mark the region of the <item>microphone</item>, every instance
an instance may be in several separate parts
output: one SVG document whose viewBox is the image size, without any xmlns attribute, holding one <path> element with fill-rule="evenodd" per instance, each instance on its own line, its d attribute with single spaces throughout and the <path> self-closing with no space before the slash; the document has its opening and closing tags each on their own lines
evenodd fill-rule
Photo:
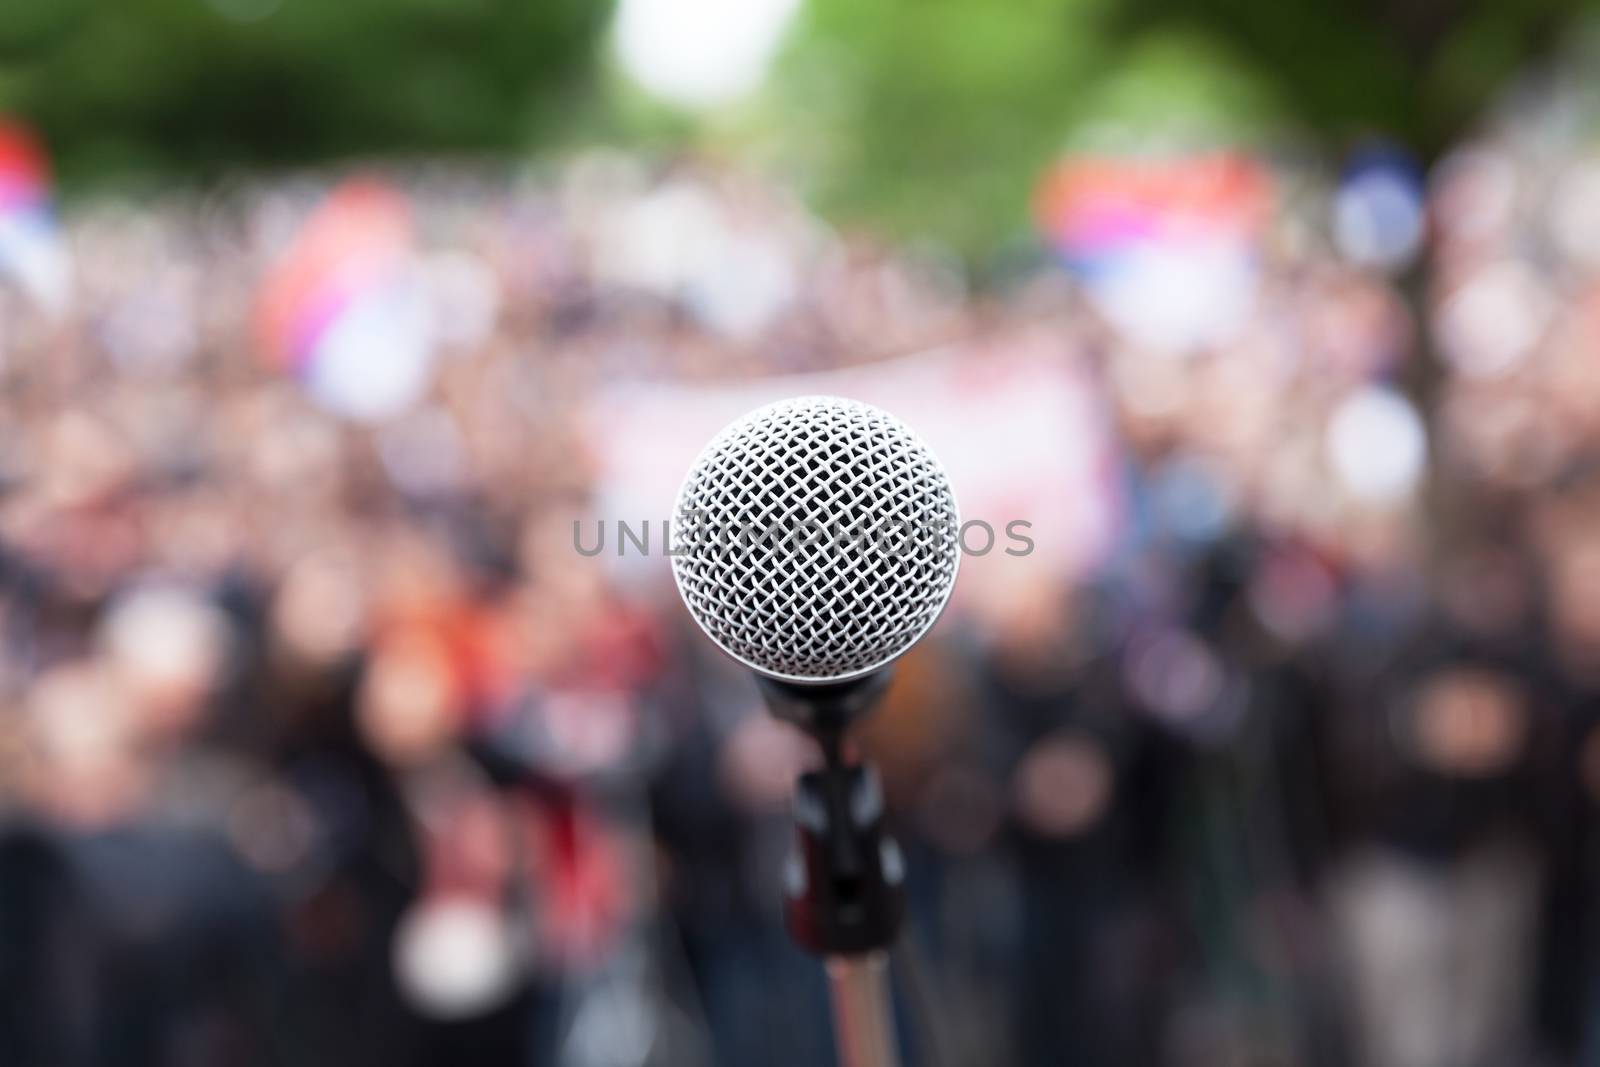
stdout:
<svg viewBox="0 0 1600 1067">
<path fill-rule="evenodd" d="M 904 861 L 895 843 L 882 833 L 882 791 L 871 769 L 845 760 L 843 733 L 887 689 L 890 666 L 932 627 L 949 599 L 959 566 L 959 513 L 948 479 L 936 456 L 902 423 L 877 407 L 834 396 L 803 396 L 760 407 L 722 429 L 694 461 L 678 493 L 670 535 L 674 580 L 693 620 L 720 649 L 755 672 L 773 711 L 814 735 L 823 751 L 823 767 L 800 776 L 793 801 L 797 841 L 785 878 L 787 926 L 798 945 L 827 959 L 840 1063 L 845 1067 L 892 1067 L 896 1062 L 885 960 L 904 913 Z"/>
<path fill-rule="evenodd" d="M 884 668 L 911 647 L 937 620 L 953 588 L 959 564 L 959 517 L 955 497 L 938 459 L 907 427 L 888 413 L 864 403 L 830 396 L 804 396 L 774 403 L 746 414 L 720 431 L 694 461 L 679 491 L 673 519 L 673 572 L 680 594 L 697 624 L 718 647 L 768 680 L 795 686 L 828 687 L 861 679 Z"/>
</svg>

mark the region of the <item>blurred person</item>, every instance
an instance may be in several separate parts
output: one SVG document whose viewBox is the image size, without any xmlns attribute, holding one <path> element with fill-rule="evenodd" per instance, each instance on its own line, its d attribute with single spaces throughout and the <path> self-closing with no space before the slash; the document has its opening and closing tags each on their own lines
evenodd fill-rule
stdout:
<svg viewBox="0 0 1600 1067">
<path fill-rule="evenodd" d="M 423 1062 L 418 1022 L 405 1008 L 392 971 L 392 941 L 421 877 L 419 847 L 394 778 L 364 745 L 356 727 L 355 707 L 363 676 L 359 659 L 348 657 L 300 675 L 268 675 L 268 706 L 280 710 L 274 760 L 281 791 L 265 796 L 251 821 L 261 833 L 274 826 L 291 831 L 279 854 L 270 857 L 282 895 L 280 904 L 289 957 L 284 1030 L 295 1062 L 310 1064 L 402 1064 Z"/>
<path fill-rule="evenodd" d="M 666 711 L 672 716 L 674 736 L 670 754 L 657 773 L 651 793 L 655 831 L 663 848 L 662 893 L 680 937 L 710 1031 L 713 1062 L 723 1067 L 756 1062 L 791 1067 L 834 1062 L 824 970 L 792 943 L 783 928 L 781 871 L 794 834 L 786 805 L 797 774 L 818 758 L 797 730 L 772 718 L 745 672 L 708 656 L 687 632 L 677 635 L 682 673 Z"/>
<path fill-rule="evenodd" d="M 1599 498 L 1586 462 L 1581 461 L 1533 511 L 1532 522 L 1541 564 L 1540 604 L 1546 636 L 1548 669 L 1561 711 L 1559 723 L 1563 755 L 1555 781 L 1563 804 L 1551 836 L 1552 870 L 1547 912 L 1550 994 L 1542 1004 L 1544 1020 L 1561 1047 L 1592 1062 L 1600 1045 L 1600 984 L 1600 941 L 1592 915 L 1599 880 L 1600 814 L 1600 742 L 1596 742 L 1600 686 L 1600 541 L 1593 533 Z"/>
<path fill-rule="evenodd" d="M 1184 955 L 1168 1053 L 1178 1063 L 1257 1057 L 1308 1063 L 1340 1063 L 1345 1056 L 1332 1006 L 1324 935 L 1313 893 L 1328 847 L 1315 737 L 1328 708 L 1317 663 L 1336 594 L 1326 565 L 1309 546 L 1294 539 L 1273 540 L 1249 523 L 1237 520 L 1196 541 L 1175 545 L 1172 528 L 1163 531 L 1116 659 L 1129 704 L 1177 754 L 1166 759 L 1170 865 L 1175 874 L 1174 898 L 1193 954 Z"/>
<path fill-rule="evenodd" d="M 86 931 L 79 958 L 61 965 L 87 967 L 67 1002 L 75 1005 L 67 1034 L 35 1035 L 35 1048 L 66 1050 L 66 1059 L 37 1062 L 173 1065 L 219 1062 L 270 1063 L 283 1053 L 273 1023 L 282 1005 L 282 955 L 268 887 L 232 846 L 223 828 L 199 812 L 184 813 L 160 801 L 163 777 L 172 770 L 151 742 L 149 706 L 138 709 L 105 666 L 91 661 L 64 665 L 40 680 L 29 703 L 30 754 L 23 793 L 44 819 L 61 857 L 60 872 L 78 924 Z M 52 921 L 48 907 L 38 918 L 47 930 Z"/>
<path fill-rule="evenodd" d="M 902 1044 L 911 1062 L 978 1063 L 1002 1055 L 1016 1014 L 1010 999 L 1017 918 L 1010 863 L 1004 845 L 1009 796 L 984 759 L 985 709 L 976 687 L 972 624 L 967 620 L 957 636 L 932 632 L 894 663 L 894 683 L 873 713 L 855 728 L 852 735 L 880 775 L 894 838 L 905 856 L 907 908 L 899 957 Z"/>
<path fill-rule="evenodd" d="M 1413 640 L 1412 651 L 1349 692 L 1328 740 L 1337 808 L 1344 815 L 1341 856 L 1325 877 L 1330 917 L 1345 969 L 1346 995 L 1361 1063 L 1383 1065 L 1494 1064 L 1525 1061 L 1536 1047 L 1532 1012 L 1540 895 L 1549 862 L 1543 851 L 1553 735 L 1549 699 L 1519 652 L 1431 621 Z"/>
<path fill-rule="evenodd" d="M 1148 1021 L 1161 1015 L 1168 988 L 1167 926 L 1159 878 L 1170 782 L 1168 751 L 1148 724 L 1130 714 L 1108 648 L 1098 643 L 1088 597 L 1044 584 L 1014 589 L 1008 615 L 985 649 L 978 673 L 987 758 L 1005 786 L 1008 842 L 1016 865 L 1018 898 L 1015 1046 L 1012 1063 L 1142 1064 L 1162 1062 L 1164 1033 Z"/>
</svg>

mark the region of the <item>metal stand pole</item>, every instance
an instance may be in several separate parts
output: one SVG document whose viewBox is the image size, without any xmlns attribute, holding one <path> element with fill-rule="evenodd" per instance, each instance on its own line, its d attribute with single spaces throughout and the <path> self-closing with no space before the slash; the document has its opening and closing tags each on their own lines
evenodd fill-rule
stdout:
<svg viewBox="0 0 1600 1067">
<path fill-rule="evenodd" d="M 889 1006 L 888 959 L 881 951 L 862 956 L 829 958 L 826 965 L 830 981 L 839 1067 L 898 1067 L 898 1058 L 892 1032 L 892 1013 Z"/>
<path fill-rule="evenodd" d="M 764 684 L 774 712 L 810 733 L 823 749 L 823 767 L 799 776 L 794 793 L 795 846 L 786 874 L 786 919 L 792 937 L 800 947 L 824 958 L 830 981 L 839 1067 L 898 1067 L 889 989 L 887 949 L 894 942 L 904 911 L 904 861 L 896 844 L 883 832 L 883 798 L 876 774 L 867 766 L 845 760 L 843 739 L 850 722 L 866 712 L 887 686 L 886 674 L 828 687 L 802 687 L 773 682 Z"/>
</svg>

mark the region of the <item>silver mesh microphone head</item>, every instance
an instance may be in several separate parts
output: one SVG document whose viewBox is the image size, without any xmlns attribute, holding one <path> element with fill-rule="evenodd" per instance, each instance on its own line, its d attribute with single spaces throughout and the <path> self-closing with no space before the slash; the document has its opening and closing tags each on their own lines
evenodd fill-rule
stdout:
<svg viewBox="0 0 1600 1067">
<path fill-rule="evenodd" d="M 695 460 L 679 492 L 673 519 L 673 569 L 678 588 L 694 620 L 719 647 L 757 672 L 782 681 L 816 684 L 844 681 L 870 673 L 900 656 L 931 627 L 951 594 L 959 563 L 957 504 L 944 471 L 932 453 L 900 421 L 870 405 L 836 397 L 810 396 L 782 401 L 751 412 L 723 429 Z"/>
</svg>

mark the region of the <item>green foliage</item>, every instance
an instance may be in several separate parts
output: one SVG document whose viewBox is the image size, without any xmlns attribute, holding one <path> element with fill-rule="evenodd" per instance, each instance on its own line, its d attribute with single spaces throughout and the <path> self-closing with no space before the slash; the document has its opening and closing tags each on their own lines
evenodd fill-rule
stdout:
<svg viewBox="0 0 1600 1067">
<path fill-rule="evenodd" d="M 1156 33 L 1120 44 L 1113 36 L 1111 0 L 811 0 L 781 64 L 773 120 L 825 208 L 897 235 L 934 233 L 965 253 L 982 256 L 1027 232 L 1030 195 L 1042 171 L 1072 139 L 1104 137 L 1108 127 L 1140 126 L 1145 145 L 1153 131 L 1165 142 L 1216 133 L 1244 137 L 1279 114 L 1274 98 L 1223 43 L 1199 31 Z"/>
<path fill-rule="evenodd" d="M 810 0 L 780 70 L 772 128 L 782 131 L 789 157 L 800 162 L 823 206 L 898 234 L 934 232 L 980 258 L 1027 231 L 1029 197 L 1043 168 L 1069 143 L 1154 149 L 1200 141 L 1311 137 L 1336 151 L 1347 139 L 1374 134 L 1397 138 L 1428 159 L 1457 139 L 1506 81 L 1557 41 L 1586 0 L 1433 0 L 1418 4 L 1351 0 Z"/>
<path fill-rule="evenodd" d="M 581 102 L 610 6 L 598 0 L 5 0 L 0 10 L 0 110 L 22 114 L 42 130 L 68 180 L 102 172 L 179 169 L 190 174 L 224 166 L 292 163 L 350 154 L 468 152 L 520 146 L 550 129 Z"/>
<path fill-rule="evenodd" d="M 1118 10 L 1117 35 L 1138 35 L 1157 28 L 1199 27 L 1228 41 L 1244 62 L 1265 77 L 1297 116 L 1315 131 L 1335 140 L 1374 132 L 1399 139 L 1425 156 L 1433 156 L 1454 141 L 1508 81 L 1555 46 L 1590 5 L 1584 0 L 1436 0 L 1425 3 L 1337 0 L 1130 0 Z"/>
</svg>

